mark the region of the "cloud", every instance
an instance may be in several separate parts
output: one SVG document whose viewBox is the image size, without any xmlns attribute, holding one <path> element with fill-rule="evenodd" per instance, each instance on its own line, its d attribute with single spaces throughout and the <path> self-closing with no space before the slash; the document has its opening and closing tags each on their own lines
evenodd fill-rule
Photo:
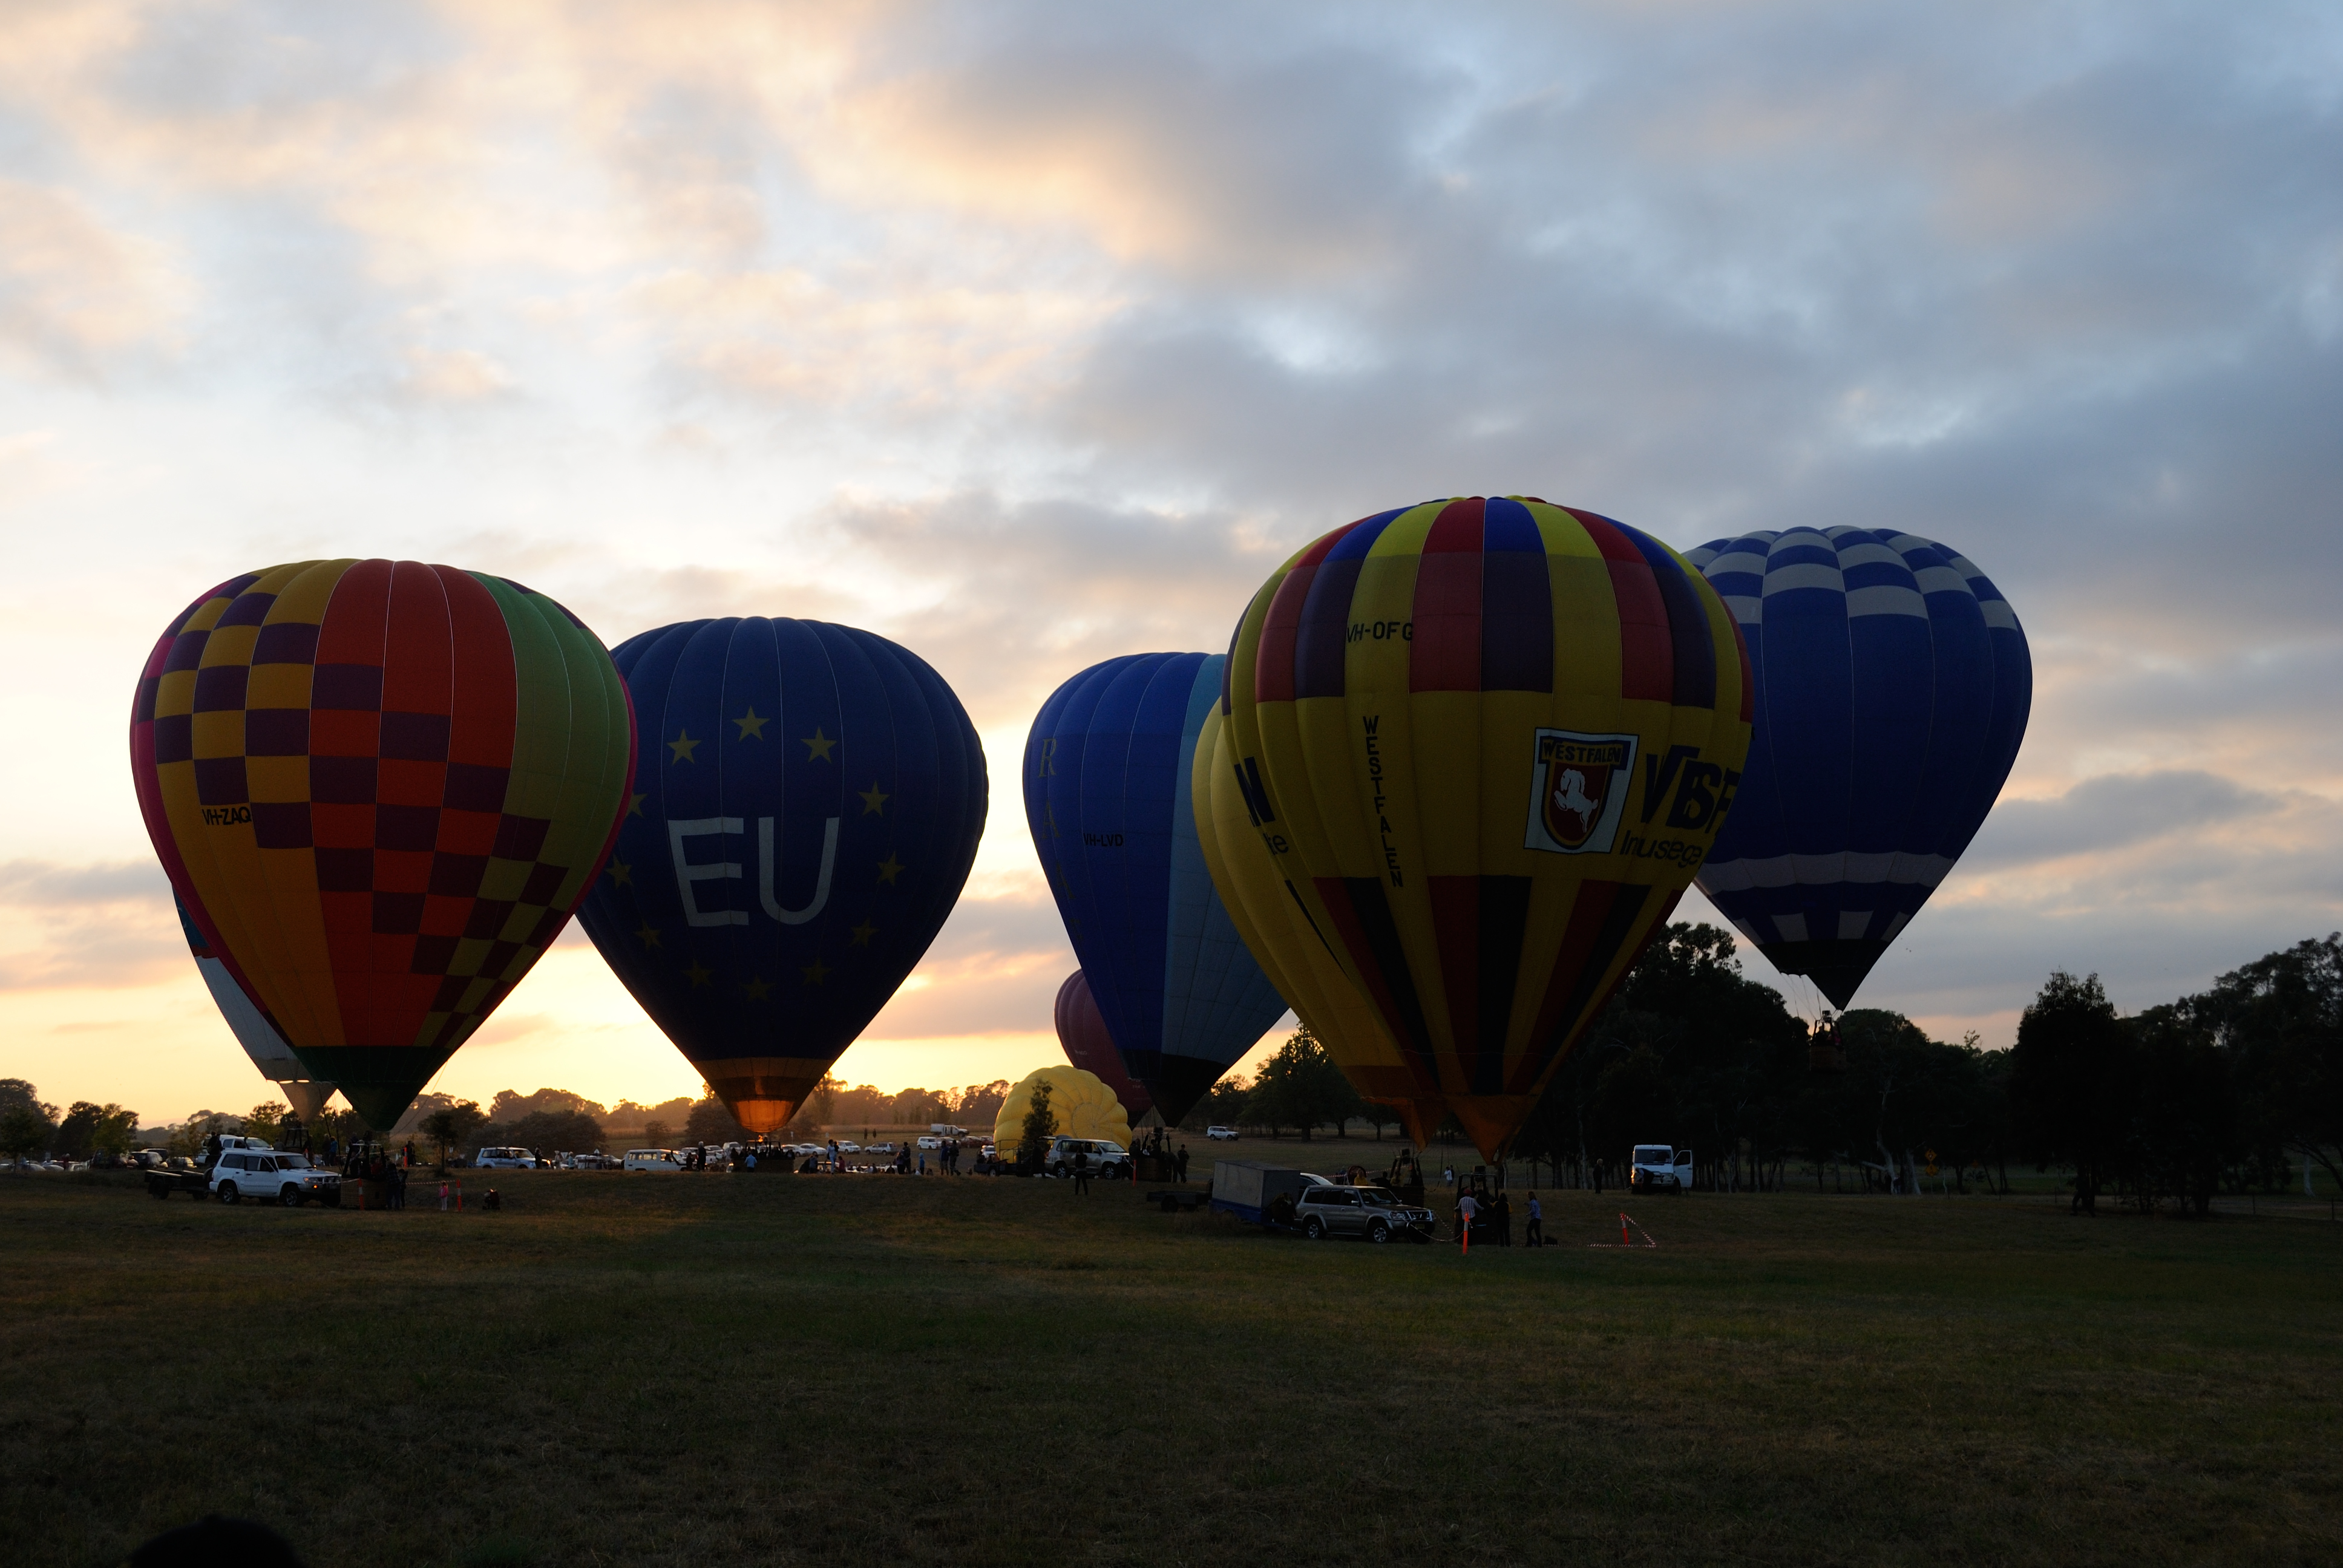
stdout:
<svg viewBox="0 0 2343 1568">
<path fill-rule="evenodd" d="M 2083 780 L 2058 798 L 2000 801 L 1962 861 L 1970 869 L 2025 864 L 2129 847 L 2182 834 L 2201 837 L 2273 812 L 2282 805 L 2277 797 L 2245 788 L 2224 777 L 2197 769 L 2171 769 L 2135 775 L 2106 776 Z"/>
<path fill-rule="evenodd" d="M 169 910 L 169 884 L 160 867 L 151 859 L 75 865 L 25 859 L 0 862 L 0 905 L 39 910 L 75 910 L 119 904 L 134 904 Z"/>
<path fill-rule="evenodd" d="M 159 243 L 111 227 L 76 196 L 19 180 L 0 178 L 0 353 L 46 376 L 97 383 L 127 365 L 169 360 L 182 345 L 182 320 L 191 303 L 191 287 Z"/>
</svg>

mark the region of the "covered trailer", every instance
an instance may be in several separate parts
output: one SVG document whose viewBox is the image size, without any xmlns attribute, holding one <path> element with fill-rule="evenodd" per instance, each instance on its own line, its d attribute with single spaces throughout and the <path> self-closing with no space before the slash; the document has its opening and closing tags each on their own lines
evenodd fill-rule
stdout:
<svg viewBox="0 0 2343 1568">
<path fill-rule="evenodd" d="M 1308 1181 L 1303 1172 L 1250 1161 L 1217 1161 L 1213 1169 L 1211 1205 L 1213 1211 L 1232 1213 L 1246 1222 L 1259 1224 L 1290 1222 L 1294 1199 Z"/>
</svg>

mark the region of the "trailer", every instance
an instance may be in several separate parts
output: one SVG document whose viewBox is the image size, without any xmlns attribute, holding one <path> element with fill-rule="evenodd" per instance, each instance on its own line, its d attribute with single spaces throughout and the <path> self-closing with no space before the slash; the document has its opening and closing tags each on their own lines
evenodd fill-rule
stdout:
<svg viewBox="0 0 2343 1568">
<path fill-rule="evenodd" d="M 1211 1196 L 1206 1191 L 1193 1189 L 1173 1189 L 1150 1191 L 1144 1194 L 1143 1201 L 1160 1207 L 1166 1214 L 1194 1211 L 1202 1206 Z"/>
<path fill-rule="evenodd" d="M 1219 1161 L 1214 1163 L 1210 1203 L 1213 1211 L 1232 1213 L 1246 1223 L 1276 1227 L 1290 1225 L 1296 1195 L 1312 1180 L 1300 1171 L 1248 1161 Z"/>
</svg>

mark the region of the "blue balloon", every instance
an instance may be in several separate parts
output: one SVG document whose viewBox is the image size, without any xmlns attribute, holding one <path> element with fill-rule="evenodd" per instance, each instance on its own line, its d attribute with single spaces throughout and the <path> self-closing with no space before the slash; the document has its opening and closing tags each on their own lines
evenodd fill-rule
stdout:
<svg viewBox="0 0 2343 1568">
<path fill-rule="evenodd" d="M 1176 1124 L 1221 1076 L 1276 1022 L 1287 1006 L 1241 939 L 1211 879 L 1196 828 L 1190 779 L 1198 735 L 1221 690 L 1224 655 L 1160 653 L 1121 657 L 1086 669 L 1063 684 L 1042 706 L 1029 737 L 1025 756 L 1024 799 L 1036 848 L 1088 984 L 1130 1076 L 1144 1087 L 1168 1123 Z"/>
<path fill-rule="evenodd" d="M 680 623 L 633 637 L 612 655 L 631 692 L 640 762 L 609 865 L 578 911 L 582 925 L 622 981 L 744 1125 L 762 1133 L 782 1125 L 920 960 L 955 903 L 972 862 L 987 812 L 988 778 L 979 738 L 953 691 L 924 661 L 894 643 L 857 628 L 814 621 L 733 618 Z"/>
<path fill-rule="evenodd" d="M 1738 621 L 1756 675 L 1751 756 L 1728 818 L 1695 881 L 1711 900 L 1783 973 L 1805 975 L 1841 1008 L 1937 886 L 1980 828 L 2015 761 L 2031 708 L 2031 662 L 2025 633 L 2006 599 L 1970 561 L 1946 547 L 1898 530 L 1839 528 L 1755 532 L 1689 552 Z"/>
</svg>

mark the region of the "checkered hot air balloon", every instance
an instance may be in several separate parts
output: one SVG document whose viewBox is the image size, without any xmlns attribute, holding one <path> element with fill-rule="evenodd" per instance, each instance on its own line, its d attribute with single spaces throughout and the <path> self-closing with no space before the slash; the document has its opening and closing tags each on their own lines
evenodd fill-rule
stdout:
<svg viewBox="0 0 2343 1568">
<path fill-rule="evenodd" d="M 1662 543 L 1605 518 L 1532 499 L 1465 498 L 1385 512 L 1332 531 L 1289 560 L 1260 589 L 1237 627 L 1208 802 L 1198 804 L 1222 846 L 1215 871 L 1285 977 L 1309 963 L 1340 977 L 1297 986 L 1302 1011 L 1363 1096 L 1399 1106 L 1419 1141 L 1449 1111 L 1485 1155 L 1499 1157 L 1562 1060 L 1674 907 L 1730 809 L 1749 743 L 1750 699 L 1745 657 L 1725 607 L 1700 574 Z M 1339 1005 L 1353 1021 L 1312 1013 Z M 1230 830 L 1241 813 L 1252 842 Z"/>
<path fill-rule="evenodd" d="M 1842 1009 L 1949 870 L 1988 814 L 2018 752 L 2031 705 L 2031 659 L 2024 631 L 2006 599 L 1968 559 L 1939 543 L 1896 530 L 1839 527 L 1758 532 L 1711 542 L 1689 553 L 1740 624 L 1755 673 L 1755 735 L 1739 799 L 1697 881 L 1713 903 L 1784 973 L 1806 976 Z"/>
<path fill-rule="evenodd" d="M 346 559 L 294 563 L 234 578 L 178 615 L 154 648 L 138 684 L 130 732 L 134 777 L 149 835 L 190 920 L 212 952 L 315 1078 L 338 1087 L 368 1126 L 384 1131 L 523 977 L 566 922 L 607 854 L 634 764 L 625 689 L 606 649 L 584 626 L 554 601 L 500 578 L 419 562 Z"/>
<path fill-rule="evenodd" d="M 956 695 L 938 673 L 910 650 L 860 628 L 780 618 L 728 618 L 664 626 L 624 641 L 614 655 L 633 696 L 642 761 L 615 854 L 581 910 L 581 923 L 622 981 L 744 1126 L 761 1133 L 781 1127 L 913 970 L 952 910 L 970 869 L 986 817 L 990 790 L 981 743 Z"/>
</svg>

